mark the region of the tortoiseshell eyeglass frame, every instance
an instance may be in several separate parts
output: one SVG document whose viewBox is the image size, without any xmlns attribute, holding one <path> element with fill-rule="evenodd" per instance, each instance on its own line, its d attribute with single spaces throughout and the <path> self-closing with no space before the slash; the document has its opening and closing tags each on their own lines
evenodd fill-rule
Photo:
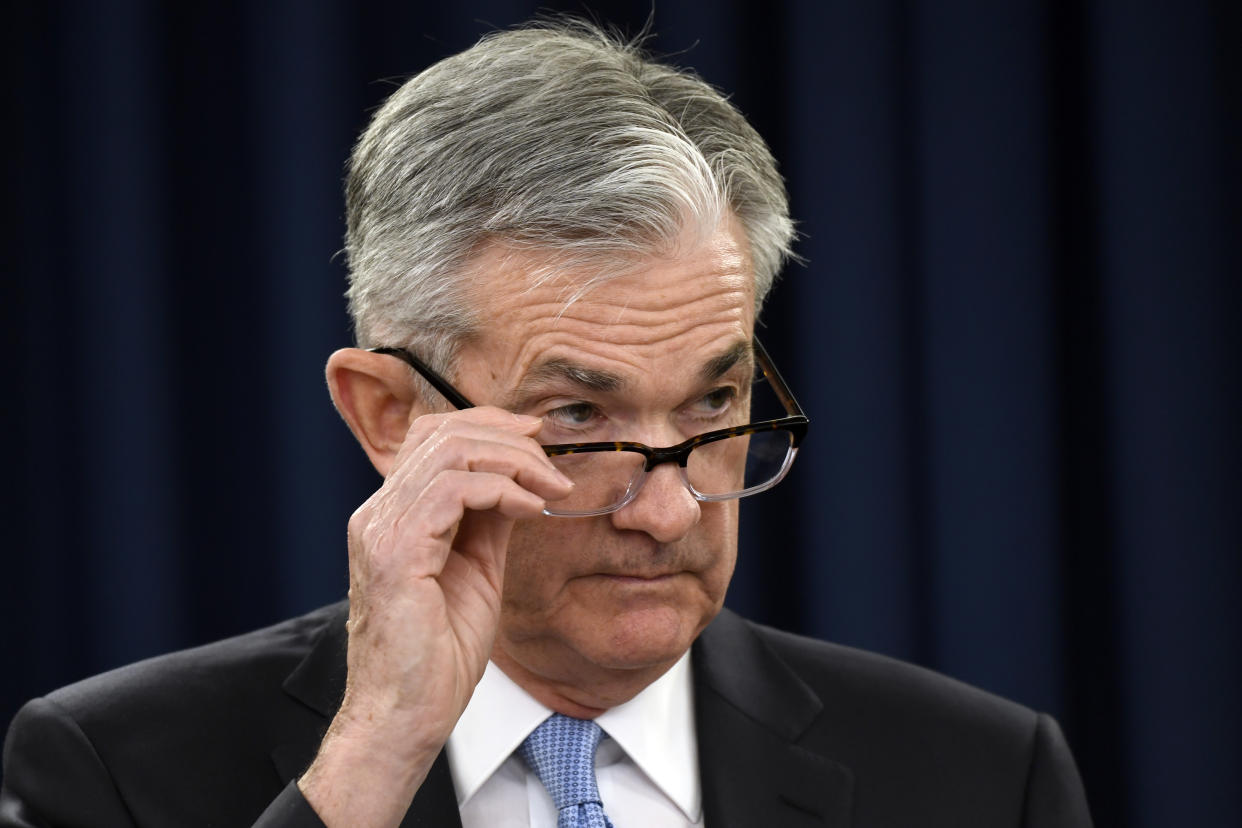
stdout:
<svg viewBox="0 0 1242 828">
<path fill-rule="evenodd" d="M 643 476 L 660 464 L 676 462 L 684 475 L 690 453 L 698 446 L 728 438 L 763 432 L 785 430 L 791 435 L 791 455 L 776 478 L 767 484 L 743 491 L 720 496 L 704 495 L 690 487 L 692 493 L 700 500 L 725 500 L 741 497 L 771 488 L 784 477 L 808 428 L 809 420 L 759 340 L 755 338 L 752 342 L 756 363 L 786 410 L 788 416 L 702 433 L 671 447 L 656 448 L 640 443 L 623 441 L 556 444 L 542 446 L 549 457 L 583 453 L 627 451 L 641 454 L 645 459 Z M 395 356 L 408 364 L 459 411 L 476 406 L 443 377 L 407 349 L 392 347 L 377 347 L 368 349 L 372 353 Z M 637 487 L 632 487 L 623 501 L 606 509 L 579 513 L 546 512 L 554 516 L 588 516 L 607 513 L 623 507 L 637 493 Z"/>
</svg>

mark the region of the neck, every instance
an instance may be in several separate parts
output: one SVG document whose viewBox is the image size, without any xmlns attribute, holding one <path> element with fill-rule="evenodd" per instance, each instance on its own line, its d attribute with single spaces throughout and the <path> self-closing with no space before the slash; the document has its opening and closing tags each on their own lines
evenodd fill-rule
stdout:
<svg viewBox="0 0 1242 828">
<path fill-rule="evenodd" d="M 512 680 L 543 705 L 558 713 L 579 719 L 593 719 L 611 708 L 629 701 L 671 668 L 681 655 L 669 661 L 637 668 L 611 669 L 590 665 L 580 672 L 572 671 L 555 672 L 540 668 L 533 659 L 517 657 L 501 641 L 497 643 L 491 655 L 492 661 Z"/>
</svg>

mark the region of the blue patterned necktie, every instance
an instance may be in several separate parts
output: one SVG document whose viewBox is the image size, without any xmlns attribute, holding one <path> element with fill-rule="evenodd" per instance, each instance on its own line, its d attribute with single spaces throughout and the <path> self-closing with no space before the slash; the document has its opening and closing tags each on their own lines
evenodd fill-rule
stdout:
<svg viewBox="0 0 1242 828">
<path fill-rule="evenodd" d="M 558 828 L 613 828 L 604 813 L 598 790 L 594 769 L 595 751 L 603 736 L 603 730 L 594 721 L 577 719 L 554 713 L 534 730 L 518 749 L 518 753 L 538 776 L 551 796 L 558 811 Z"/>
</svg>

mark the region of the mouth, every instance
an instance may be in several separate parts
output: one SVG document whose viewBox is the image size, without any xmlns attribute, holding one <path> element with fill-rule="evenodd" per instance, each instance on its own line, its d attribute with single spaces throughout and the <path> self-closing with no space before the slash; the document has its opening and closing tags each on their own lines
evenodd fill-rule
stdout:
<svg viewBox="0 0 1242 828">
<path fill-rule="evenodd" d="M 658 584 L 673 579 L 678 573 L 661 572 L 663 573 L 600 573 L 599 577 L 616 583 L 637 585 L 650 584 Z"/>
</svg>

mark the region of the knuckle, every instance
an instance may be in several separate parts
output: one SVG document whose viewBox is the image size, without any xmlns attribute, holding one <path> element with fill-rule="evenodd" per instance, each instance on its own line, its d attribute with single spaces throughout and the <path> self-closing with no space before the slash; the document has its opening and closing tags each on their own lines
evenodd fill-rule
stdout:
<svg viewBox="0 0 1242 828">
<path fill-rule="evenodd" d="M 438 429 L 440 423 L 441 415 L 431 414 L 423 414 L 414 419 L 407 430 L 404 444 L 417 447 Z"/>
<path fill-rule="evenodd" d="M 352 513 L 347 523 L 347 531 L 350 536 L 355 537 L 361 537 L 370 525 L 372 520 L 372 510 L 370 506 L 370 499 Z"/>
<path fill-rule="evenodd" d="M 471 473 L 452 468 L 442 468 L 435 473 L 426 486 L 415 499 L 415 505 L 424 509 L 433 509 L 442 508 L 445 503 L 460 499 L 465 491 L 469 489 L 471 482 Z"/>
</svg>

